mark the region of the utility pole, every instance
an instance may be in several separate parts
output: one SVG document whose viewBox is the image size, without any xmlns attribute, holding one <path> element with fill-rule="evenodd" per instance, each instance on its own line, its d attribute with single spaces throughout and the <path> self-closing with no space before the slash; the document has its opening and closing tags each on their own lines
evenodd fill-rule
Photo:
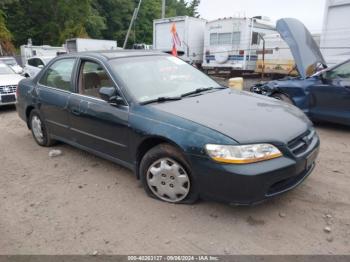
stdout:
<svg viewBox="0 0 350 262">
<path fill-rule="evenodd" d="M 162 0 L 162 19 L 166 18 L 165 17 L 166 7 L 166 0 Z"/>
<path fill-rule="evenodd" d="M 138 13 L 141 6 L 142 0 L 140 0 L 137 8 L 135 8 L 132 18 L 130 23 L 129 28 L 127 32 L 127 34 L 124 42 L 123 49 L 125 49 L 128 41 L 128 39 L 130 35 L 131 30 L 135 20 L 137 19 Z"/>
</svg>

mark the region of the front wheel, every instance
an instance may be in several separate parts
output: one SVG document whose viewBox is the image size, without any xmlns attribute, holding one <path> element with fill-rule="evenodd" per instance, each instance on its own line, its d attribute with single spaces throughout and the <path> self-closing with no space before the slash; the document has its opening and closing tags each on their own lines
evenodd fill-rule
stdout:
<svg viewBox="0 0 350 262">
<path fill-rule="evenodd" d="M 36 110 L 32 110 L 30 114 L 29 121 L 30 128 L 35 141 L 36 141 L 38 145 L 46 147 L 53 145 L 54 141 L 50 139 L 50 137 L 47 129 L 44 122 L 41 117 L 38 111 Z"/>
<path fill-rule="evenodd" d="M 190 204 L 195 203 L 198 199 L 198 193 L 196 187 L 196 183 L 191 174 L 191 170 L 187 162 L 180 151 L 171 145 L 166 144 L 162 144 L 157 146 L 146 153 L 141 162 L 140 168 L 141 180 L 147 194 L 160 200 L 171 203 L 181 203 Z"/>
</svg>

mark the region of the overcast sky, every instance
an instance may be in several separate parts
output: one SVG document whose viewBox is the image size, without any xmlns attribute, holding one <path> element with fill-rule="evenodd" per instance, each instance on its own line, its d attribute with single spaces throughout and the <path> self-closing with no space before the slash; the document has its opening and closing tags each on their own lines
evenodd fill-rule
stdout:
<svg viewBox="0 0 350 262">
<path fill-rule="evenodd" d="M 325 5 L 325 0 L 202 0 L 199 9 L 201 17 L 210 20 L 220 18 L 240 15 L 243 16 L 244 14 L 248 17 L 261 15 L 270 17 L 274 20 L 285 17 L 292 17 L 300 20 L 313 32 L 321 32 Z"/>
</svg>

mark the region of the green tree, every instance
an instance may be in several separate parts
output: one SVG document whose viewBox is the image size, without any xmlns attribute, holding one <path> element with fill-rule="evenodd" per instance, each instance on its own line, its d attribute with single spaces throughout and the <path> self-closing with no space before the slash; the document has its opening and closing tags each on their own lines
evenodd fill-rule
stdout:
<svg viewBox="0 0 350 262">
<path fill-rule="evenodd" d="M 198 8 L 200 4 L 200 0 L 192 0 L 192 1 L 189 6 L 188 9 L 190 17 L 191 16 L 199 18 L 200 16 L 198 12 Z"/>
<path fill-rule="evenodd" d="M 129 0 L 95 0 L 95 5 L 98 12 L 105 19 L 106 27 L 101 32 L 104 39 L 113 40 L 117 40 L 120 47 L 123 42 L 131 19 L 135 6 L 134 2 Z"/>
<path fill-rule="evenodd" d="M 6 25 L 5 17 L 5 13 L 0 9 L 0 48 L 3 54 L 10 54 L 14 52 L 14 47 L 12 43 L 12 35 L 8 29 Z"/>
<path fill-rule="evenodd" d="M 157 0 L 145 0 L 142 4 L 141 8 L 140 9 L 139 14 L 134 26 L 133 31 L 132 42 L 139 43 L 145 43 L 149 44 L 153 42 L 153 20 L 160 18 L 161 14 L 161 1 Z"/>
<path fill-rule="evenodd" d="M 100 38 L 113 40 L 117 40 L 120 46 L 123 44 L 130 22 L 134 10 L 137 5 L 139 0 L 0 0 L 0 7 L 6 15 L 7 21 L 7 28 L 12 34 L 15 45 L 18 46 L 26 43 L 30 37 L 35 45 L 41 45 L 45 44 L 54 45 L 62 45 L 67 38 L 83 37 Z M 138 16 L 129 39 L 129 46 L 133 43 L 152 43 L 153 27 L 153 20 L 161 17 L 161 0 L 143 0 Z M 166 17 L 190 15 L 188 16 L 198 16 L 197 10 L 200 0 L 192 0 L 189 3 L 185 0 L 167 0 Z"/>
<path fill-rule="evenodd" d="M 102 36 L 102 32 L 106 27 L 105 23 L 105 19 L 99 15 L 97 10 L 93 8 L 92 0 L 59 0 L 57 1 L 59 13 L 57 13 L 57 19 L 53 19 L 58 21 L 62 28 L 59 32 L 59 40 L 62 44 L 66 39 L 71 38 L 80 37 L 87 38 L 91 37 L 95 38 L 99 38 Z"/>
<path fill-rule="evenodd" d="M 32 38 L 34 44 L 42 44 L 59 45 L 63 44 L 65 39 L 76 37 L 102 37 L 101 31 L 106 28 L 104 18 L 100 16 L 90 0 L 16 0 L 5 5 L 5 11 L 8 15 L 8 23 L 10 31 L 13 33 L 16 45 L 26 44 L 28 38 Z"/>
</svg>

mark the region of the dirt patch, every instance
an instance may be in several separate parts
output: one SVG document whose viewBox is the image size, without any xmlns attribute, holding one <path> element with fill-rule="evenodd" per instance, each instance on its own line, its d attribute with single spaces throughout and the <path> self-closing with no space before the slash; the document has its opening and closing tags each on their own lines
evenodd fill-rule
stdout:
<svg viewBox="0 0 350 262">
<path fill-rule="evenodd" d="M 322 142 L 318 164 L 314 172 L 300 187 L 285 195 L 254 207 L 241 208 L 210 202 L 201 202 L 193 206 L 166 204 L 147 197 L 132 173 L 124 168 L 67 145 L 61 144 L 49 149 L 37 146 L 30 133 L 13 108 L 0 109 L 0 254 L 92 254 L 96 252 L 100 254 L 350 254 L 350 129 L 341 126 L 325 125 L 316 126 Z M 57 157 L 49 158 L 50 149 L 61 150 L 63 154 Z"/>
<path fill-rule="evenodd" d="M 246 221 L 247 221 L 248 224 L 252 226 L 260 226 L 265 225 L 265 221 L 263 220 L 255 219 L 254 217 L 250 216 L 249 216 Z"/>
</svg>

